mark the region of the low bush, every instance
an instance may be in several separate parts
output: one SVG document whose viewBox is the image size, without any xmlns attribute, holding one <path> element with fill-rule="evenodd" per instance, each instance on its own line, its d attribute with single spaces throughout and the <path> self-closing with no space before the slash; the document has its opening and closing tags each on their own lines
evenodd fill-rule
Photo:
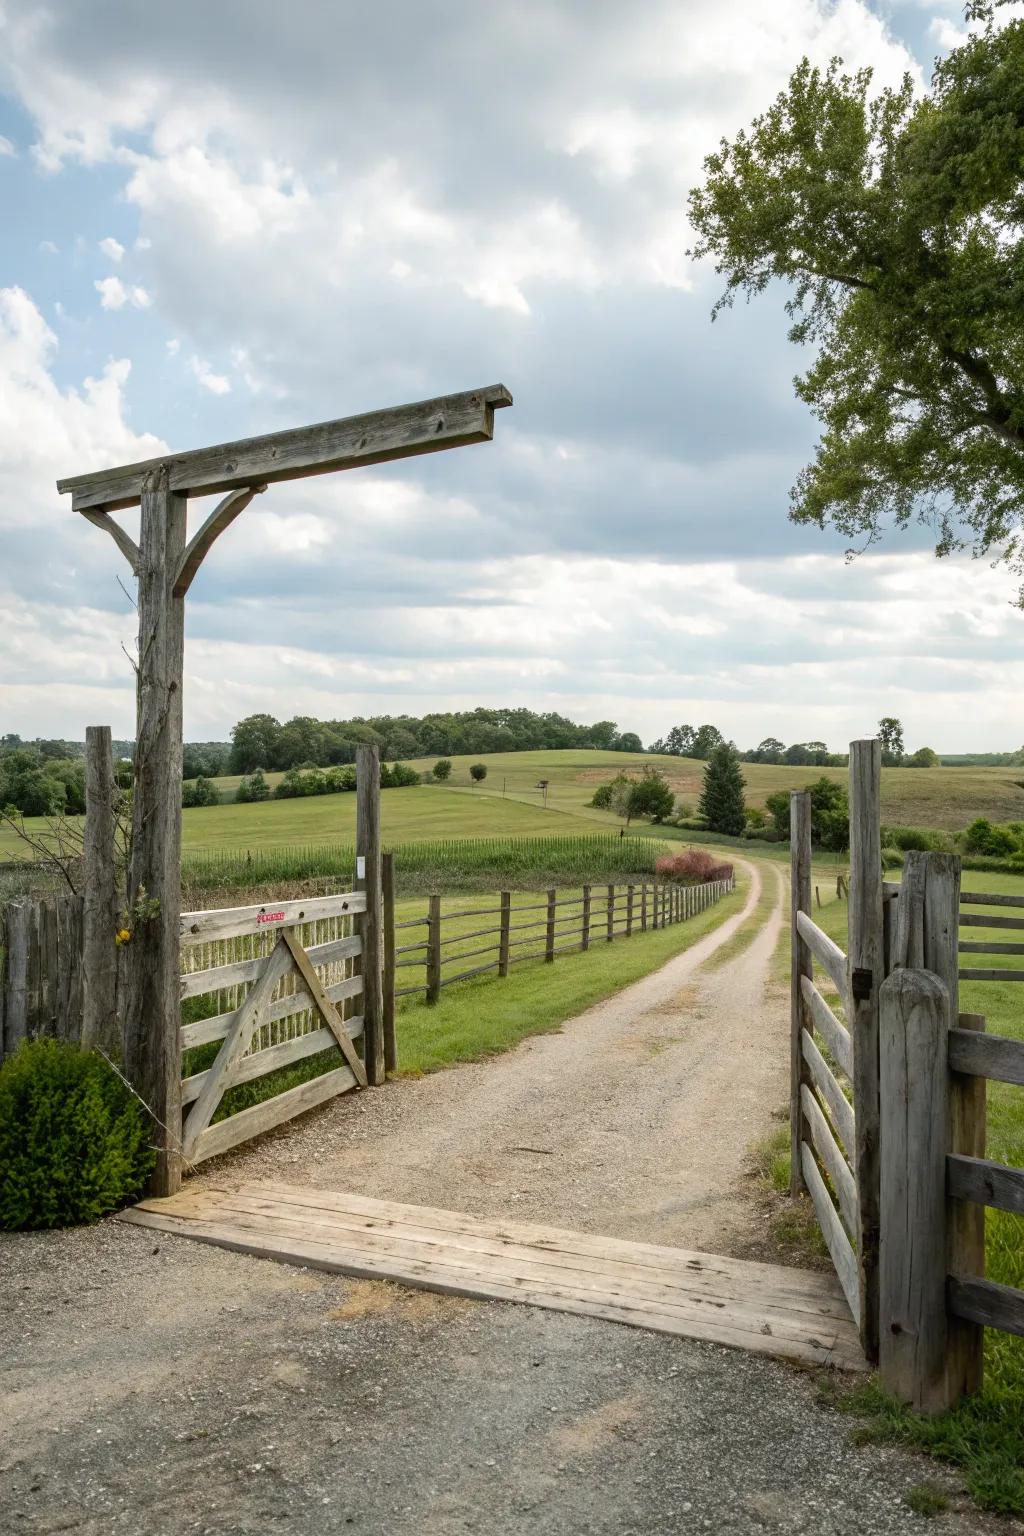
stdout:
<svg viewBox="0 0 1024 1536">
<path fill-rule="evenodd" d="M 201 775 L 194 780 L 183 783 L 182 802 L 183 808 L 192 808 L 212 806 L 220 803 L 220 795 L 215 785 L 207 778 Z"/>
<path fill-rule="evenodd" d="M 64 1042 L 46 1039 L 26 1042 L 0 1067 L 0 1229 L 46 1228 L 91 1223 L 132 1199 L 144 1186 L 155 1161 L 145 1112 L 103 1057 Z"/>
<path fill-rule="evenodd" d="M 882 827 L 882 842 L 884 846 L 895 848 L 903 852 L 916 851 L 948 851 L 950 847 L 950 839 L 943 832 L 932 829 L 908 826 Z"/>
<path fill-rule="evenodd" d="M 993 824 L 986 818 L 978 818 L 966 828 L 962 835 L 962 847 L 967 854 L 991 857 L 1008 858 L 1024 850 L 1024 825 L 1017 823 Z"/>
<path fill-rule="evenodd" d="M 668 855 L 658 859 L 655 866 L 655 873 L 662 878 L 692 884 L 731 879 L 734 873 L 732 864 L 719 862 L 705 850 L 691 849 L 676 855 Z"/>
</svg>

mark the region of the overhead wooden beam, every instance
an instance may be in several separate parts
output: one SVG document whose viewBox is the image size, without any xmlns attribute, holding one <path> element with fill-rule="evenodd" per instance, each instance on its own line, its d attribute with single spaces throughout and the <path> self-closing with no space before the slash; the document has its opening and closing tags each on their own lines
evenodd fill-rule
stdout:
<svg viewBox="0 0 1024 1536">
<path fill-rule="evenodd" d="M 513 404 L 511 394 L 502 384 L 480 389 L 115 468 L 59 480 L 56 487 L 61 494 L 71 494 L 74 511 L 98 510 L 108 512 L 140 503 L 146 477 L 165 470 L 168 492 L 184 496 L 211 494 L 385 462 L 492 439 L 494 410 Z"/>
<path fill-rule="evenodd" d="M 203 560 L 217 538 L 241 513 L 250 503 L 256 494 L 265 490 L 264 485 L 231 492 L 223 498 L 197 531 L 182 555 L 172 586 L 173 597 L 182 597 L 186 594 Z"/>
</svg>

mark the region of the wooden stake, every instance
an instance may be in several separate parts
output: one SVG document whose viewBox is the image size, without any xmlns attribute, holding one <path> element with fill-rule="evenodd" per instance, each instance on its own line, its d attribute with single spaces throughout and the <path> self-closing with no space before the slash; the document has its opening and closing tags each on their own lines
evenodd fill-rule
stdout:
<svg viewBox="0 0 1024 1536">
<path fill-rule="evenodd" d="M 356 853 L 363 861 L 363 875 L 356 881 L 366 893 L 367 904 L 363 927 L 362 973 L 363 977 L 364 1056 L 368 1084 L 375 1087 L 385 1081 L 382 954 L 383 917 L 380 824 L 380 769 L 379 750 L 376 745 L 359 744 L 356 749 L 357 798 L 356 811 Z"/>
<path fill-rule="evenodd" d="M 584 884 L 583 889 L 582 912 L 581 947 L 583 951 L 589 950 L 590 940 L 592 891 L 591 884 Z"/>
<path fill-rule="evenodd" d="M 179 954 L 184 602 L 171 593 L 171 581 L 186 543 L 186 499 L 168 490 L 166 466 L 149 475 L 141 494 L 139 601 L 139 653 L 137 667 L 137 733 L 135 757 L 132 854 L 129 886 L 130 930 L 124 1022 L 124 1061 L 126 1074 L 152 1114 L 157 1161 L 150 1189 L 157 1197 L 176 1193 L 181 1181 L 181 1094 Z"/>
<path fill-rule="evenodd" d="M 383 950 L 383 993 L 382 997 L 385 1068 L 388 1074 L 397 1070 L 397 1046 L 395 1000 L 395 917 L 394 856 L 392 852 L 384 852 L 382 856 Z"/>
<path fill-rule="evenodd" d="M 548 889 L 547 894 L 546 926 L 545 935 L 545 962 L 554 962 L 555 938 L 556 902 L 557 894 L 555 889 Z"/>
<path fill-rule="evenodd" d="M 801 977 L 813 978 L 812 954 L 797 930 L 797 913 L 810 911 L 811 850 L 811 804 L 808 792 L 792 792 L 790 798 L 791 848 L 791 1092 L 790 1100 L 791 1148 L 790 1194 L 796 1196 L 806 1191 L 800 1151 L 803 1112 L 800 1088 L 807 1077 L 801 1038 L 806 1023 L 801 985 Z"/>
<path fill-rule="evenodd" d="M 856 1139 L 853 1163 L 858 1193 L 858 1222 L 855 1240 L 858 1258 L 861 1338 L 866 1357 L 873 1363 L 878 1360 L 880 1147 L 879 1136 L 879 990 L 884 979 L 884 941 L 880 814 L 881 747 L 877 738 L 850 743 L 850 870 L 847 978 L 852 1011 L 848 1023 L 853 1045 L 853 1075 Z"/>
<path fill-rule="evenodd" d="M 441 930 L 440 893 L 432 893 L 428 899 L 426 974 L 426 1001 L 431 1004 L 437 1003 L 439 997 L 441 976 L 441 952 L 440 948 Z"/>
<path fill-rule="evenodd" d="M 880 988 L 881 1077 L 880 1088 L 882 1126 L 879 1363 L 883 1389 L 921 1412 L 938 1413 L 953 1405 L 946 1370 L 947 1326 L 946 1285 L 946 1161 L 948 1125 L 948 1044 L 949 998 L 943 982 L 930 971 L 905 968 L 895 971 Z"/>
<path fill-rule="evenodd" d="M 500 895 L 499 938 L 499 949 L 498 972 L 499 978 L 508 977 L 510 950 L 510 935 L 511 891 L 501 891 Z"/>
<path fill-rule="evenodd" d="M 115 942 L 120 920 L 115 864 L 115 813 L 116 799 L 110 727 L 90 726 L 86 728 L 85 756 L 86 804 L 83 844 L 84 884 L 82 966 L 83 984 L 81 1037 L 83 1046 L 98 1046 L 116 1059 L 120 1059 L 122 1042 L 117 1012 L 117 947 Z"/>
<path fill-rule="evenodd" d="M 985 1158 L 987 1089 L 985 1077 L 950 1072 L 948 1152 L 979 1158 Z M 985 1274 L 985 1205 L 971 1201 L 950 1199 L 947 1210 L 947 1272 L 954 1275 L 983 1278 Z M 951 1401 L 980 1391 L 983 1384 L 984 1329 L 976 1323 L 950 1315 L 946 1353 L 947 1387 Z M 984 1033 L 986 1020 L 981 1015 L 959 1014 L 959 1029 Z"/>
<path fill-rule="evenodd" d="M 606 941 L 609 943 L 613 942 L 614 936 L 615 896 L 616 888 L 614 883 L 607 886 L 607 909 L 606 932 Z"/>
</svg>

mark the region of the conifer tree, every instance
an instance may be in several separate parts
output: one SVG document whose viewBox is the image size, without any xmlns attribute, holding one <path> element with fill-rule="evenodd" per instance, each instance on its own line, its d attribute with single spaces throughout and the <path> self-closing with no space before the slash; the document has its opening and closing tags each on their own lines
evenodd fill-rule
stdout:
<svg viewBox="0 0 1024 1536">
<path fill-rule="evenodd" d="M 740 769 L 738 754 L 731 744 L 723 742 L 714 748 L 704 769 L 704 782 L 700 802 L 700 814 L 709 830 L 735 836 L 742 835 L 745 825 L 744 781 Z"/>
</svg>

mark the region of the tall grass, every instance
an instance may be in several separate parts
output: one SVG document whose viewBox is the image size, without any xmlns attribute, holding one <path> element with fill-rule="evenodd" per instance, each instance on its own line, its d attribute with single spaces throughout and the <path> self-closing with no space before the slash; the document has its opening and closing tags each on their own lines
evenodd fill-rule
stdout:
<svg viewBox="0 0 1024 1536">
<path fill-rule="evenodd" d="M 495 889 L 497 885 L 530 888 L 652 874 L 663 844 L 652 838 L 598 834 L 594 836 L 451 839 L 394 844 L 396 884 L 401 894 L 416 894 L 435 889 L 447 891 Z M 274 883 L 328 878 L 351 879 L 354 864 L 354 849 L 349 844 L 325 843 L 266 849 L 221 851 L 185 850 L 182 875 L 189 888 L 245 889 Z"/>
</svg>

